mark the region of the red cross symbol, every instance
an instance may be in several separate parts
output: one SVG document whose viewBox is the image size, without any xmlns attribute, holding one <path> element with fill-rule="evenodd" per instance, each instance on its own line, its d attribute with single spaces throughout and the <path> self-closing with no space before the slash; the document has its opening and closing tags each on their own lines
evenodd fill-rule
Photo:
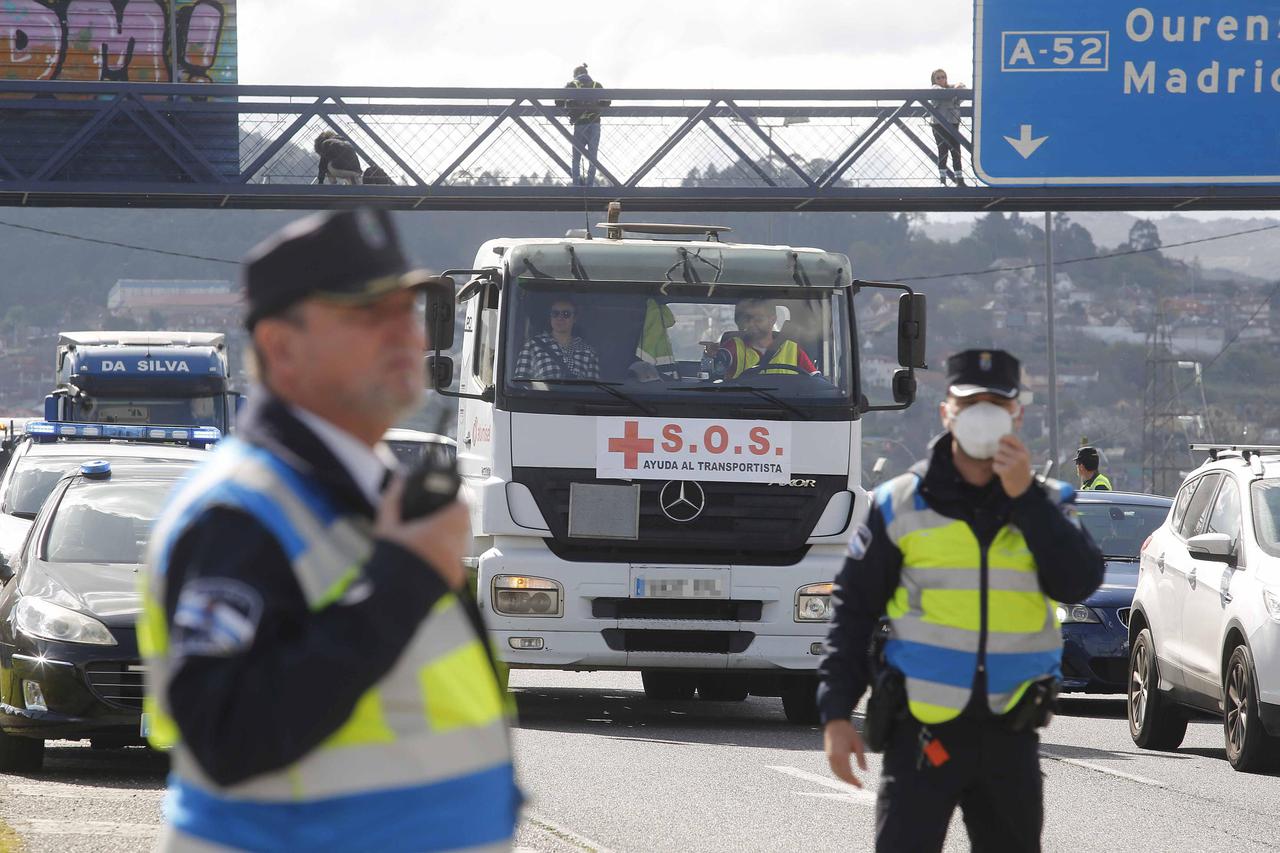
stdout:
<svg viewBox="0 0 1280 853">
<path fill-rule="evenodd" d="M 624 454 L 624 469 L 634 469 L 638 467 L 638 458 L 640 453 L 651 453 L 654 449 L 654 439 L 640 438 L 638 421 L 626 421 L 624 431 L 624 438 L 609 438 L 608 443 L 608 451 L 613 452 L 619 452 Z"/>
</svg>

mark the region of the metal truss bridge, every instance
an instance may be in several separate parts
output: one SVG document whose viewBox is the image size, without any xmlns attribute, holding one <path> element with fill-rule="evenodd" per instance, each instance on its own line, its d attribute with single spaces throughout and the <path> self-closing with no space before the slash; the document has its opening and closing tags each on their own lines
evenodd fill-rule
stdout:
<svg viewBox="0 0 1280 853">
<path fill-rule="evenodd" d="M 1252 186 L 987 187 L 971 174 L 971 94 L 966 90 L 681 90 L 435 89 L 32 82 L 0 82 L 0 204 L 11 206 L 318 209 L 370 204 L 398 209 L 578 210 L 621 199 L 628 210 L 839 211 L 1132 210 L 1270 209 L 1280 207 L 1280 188 Z M 314 139 L 325 129 L 337 132 L 355 145 L 364 165 L 378 165 L 393 183 L 357 186 L 318 184 Z M 594 187 L 572 183 L 573 131 L 557 99 L 606 99 Z M 940 99 L 955 99 L 963 117 L 954 134 L 961 140 L 966 187 L 940 186 L 932 124 L 943 121 L 936 106 Z"/>
</svg>

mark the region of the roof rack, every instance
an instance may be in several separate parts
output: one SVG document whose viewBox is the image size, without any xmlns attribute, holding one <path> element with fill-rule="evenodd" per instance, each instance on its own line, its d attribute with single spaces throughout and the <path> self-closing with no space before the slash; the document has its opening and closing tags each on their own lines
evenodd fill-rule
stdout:
<svg viewBox="0 0 1280 853">
<path fill-rule="evenodd" d="M 186 427 L 173 426 L 88 423 L 56 423 L 33 419 L 26 424 L 25 431 L 36 443 L 51 443 L 61 440 L 123 440 L 156 443 L 184 444 L 194 447 L 207 447 L 218 442 L 222 437 L 221 430 L 210 426 Z"/>
<path fill-rule="evenodd" d="M 1192 443 L 1189 448 L 1193 451 L 1203 451 L 1208 453 L 1211 461 L 1215 461 L 1219 458 L 1226 455 L 1238 456 L 1248 463 L 1251 457 L 1274 454 L 1280 456 L 1280 446 L 1274 445 L 1230 444 L 1202 443 Z"/>
</svg>

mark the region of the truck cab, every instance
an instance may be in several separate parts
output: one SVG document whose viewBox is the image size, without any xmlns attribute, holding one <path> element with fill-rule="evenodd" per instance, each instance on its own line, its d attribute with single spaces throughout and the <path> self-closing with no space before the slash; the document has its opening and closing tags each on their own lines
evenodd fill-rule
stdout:
<svg viewBox="0 0 1280 853">
<path fill-rule="evenodd" d="M 45 420 L 54 423 L 82 423 L 180 426 L 184 427 L 211 426 L 226 434 L 234 418 L 238 396 L 231 390 L 225 335 L 216 333 L 178 332 L 65 332 L 59 336 L 56 360 L 55 389 L 45 400 Z"/>
<path fill-rule="evenodd" d="M 450 390 L 454 362 L 437 352 L 428 369 L 436 389 L 459 397 L 458 462 L 471 499 L 474 549 L 469 561 L 497 652 L 512 667 L 638 670 L 652 698 L 742 700 L 749 694 L 781 697 L 789 720 L 814 721 L 814 676 L 830 614 L 830 591 L 855 520 L 865 513 L 869 497 L 860 484 L 861 413 L 870 409 L 860 389 L 854 293 L 864 286 L 886 286 L 902 291 L 896 403 L 885 408 L 905 408 L 914 396 L 913 367 L 923 367 L 923 298 L 903 286 L 857 282 L 847 256 L 815 249 L 727 244 L 714 239 L 720 229 L 649 226 L 674 239 L 632 239 L 626 234 L 646 227 L 611 225 L 606 239 L 495 239 L 482 246 L 457 298 L 465 317 L 456 391 Z M 443 350 L 452 336 L 452 294 L 428 296 L 428 329 Z M 773 326 L 767 343 L 756 349 L 763 332 L 750 324 Z"/>
</svg>

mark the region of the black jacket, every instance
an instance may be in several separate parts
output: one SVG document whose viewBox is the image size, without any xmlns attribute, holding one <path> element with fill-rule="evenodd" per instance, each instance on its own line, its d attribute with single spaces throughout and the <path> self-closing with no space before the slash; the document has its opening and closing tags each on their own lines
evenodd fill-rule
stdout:
<svg viewBox="0 0 1280 853">
<path fill-rule="evenodd" d="M 1007 522 L 1019 527 L 1035 560 L 1040 588 L 1045 595 L 1058 602 L 1080 602 L 1100 586 L 1105 569 L 1104 558 L 1085 530 L 1047 496 L 1043 488 L 1035 484 L 1017 499 L 1009 499 L 996 479 L 981 490 L 963 481 L 953 462 L 951 435 L 945 434 L 933 443 L 931 456 L 911 469 L 921 477 L 920 494 L 930 508 L 947 517 L 965 521 L 985 548 Z M 818 702 L 822 720 L 848 719 L 870 682 L 868 647 L 873 633 L 899 583 L 903 555 L 889 539 L 880 510 L 873 504 L 865 525 L 854 534 L 855 545 L 835 581 L 833 592 L 834 615 L 826 643 L 827 653 L 819 668 Z"/>
<path fill-rule="evenodd" d="M 336 137 L 317 142 L 316 149 L 320 156 L 317 182 L 322 184 L 328 175 L 330 168 L 340 169 L 348 172 L 361 173 L 361 164 L 355 147 L 349 141 Z"/>
<path fill-rule="evenodd" d="M 206 773 L 218 784 L 229 785 L 293 764 L 337 730 L 349 717 L 358 699 L 390 670 L 427 614 L 448 589 L 435 571 L 416 555 L 395 544 L 380 540 L 362 570 L 370 594 L 354 603 L 341 600 L 313 613 L 309 608 L 285 554 L 275 538 L 250 515 L 227 507 L 205 510 L 175 544 L 168 567 L 165 608 L 169 626 L 184 586 L 198 580 L 229 579 L 251 586 L 262 598 L 261 616 L 249 648 L 229 656 L 182 656 L 175 647 L 168 701 L 183 740 Z M 372 519 L 375 510 L 324 444 L 277 399 L 264 391 L 252 398 L 239 423 L 238 439 L 272 450 L 307 477 L 313 477 L 338 507 Z"/>
</svg>

